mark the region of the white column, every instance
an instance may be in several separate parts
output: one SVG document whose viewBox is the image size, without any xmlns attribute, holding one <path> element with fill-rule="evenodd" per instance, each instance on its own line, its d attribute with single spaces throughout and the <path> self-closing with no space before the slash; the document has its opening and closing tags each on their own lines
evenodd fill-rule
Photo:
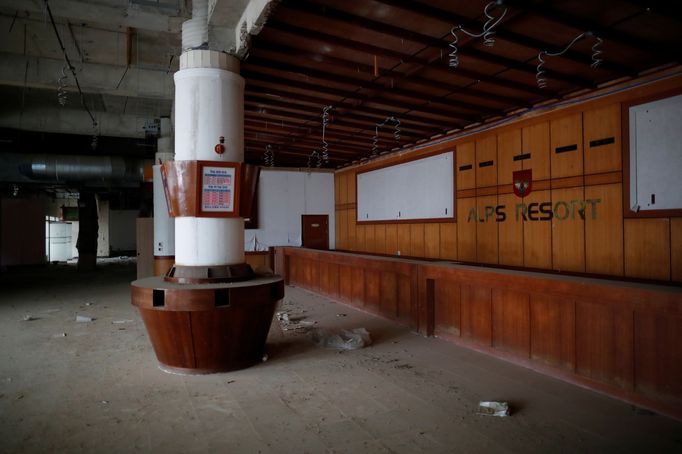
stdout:
<svg viewBox="0 0 682 454">
<path fill-rule="evenodd" d="M 180 69 L 175 75 L 175 161 L 196 160 L 223 162 L 243 162 L 243 108 L 244 80 L 239 74 L 239 62 L 235 58 L 223 53 L 207 50 L 189 50 L 180 56 Z M 175 222 L 175 259 L 178 266 L 217 266 L 244 263 L 244 223 L 242 218 L 216 218 L 176 217 Z M 215 153 L 215 145 L 219 143 L 220 137 L 224 137 L 225 152 L 221 154 Z"/>
</svg>

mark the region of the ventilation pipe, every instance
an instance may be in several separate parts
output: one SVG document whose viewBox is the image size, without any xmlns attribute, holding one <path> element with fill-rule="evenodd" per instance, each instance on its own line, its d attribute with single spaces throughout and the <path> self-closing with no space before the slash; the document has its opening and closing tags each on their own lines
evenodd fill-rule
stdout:
<svg viewBox="0 0 682 454">
<path fill-rule="evenodd" d="M 20 172 L 25 176 L 32 179 L 62 182 L 72 182 L 97 180 L 139 182 L 144 180 L 144 167 L 152 163 L 148 160 L 142 160 L 111 156 L 52 155 L 44 154 L 40 155 L 28 155 L 22 164 L 18 164 Z"/>
<path fill-rule="evenodd" d="M 192 5 L 192 18 L 182 23 L 182 47 L 183 51 L 208 47 L 208 0 L 193 0 Z"/>
</svg>

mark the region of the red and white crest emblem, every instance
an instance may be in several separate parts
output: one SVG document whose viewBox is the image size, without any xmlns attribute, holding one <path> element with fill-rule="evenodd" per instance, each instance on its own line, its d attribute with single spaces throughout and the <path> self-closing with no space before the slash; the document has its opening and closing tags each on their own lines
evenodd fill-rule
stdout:
<svg viewBox="0 0 682 454">
<path fill-rule="evenodd" d="M 532 169 L 525 170 L 513 171 L 513 188 L 514 194 L 518 197 L 524 197 L 528 195 L 532 192 Z"/>
</svg>

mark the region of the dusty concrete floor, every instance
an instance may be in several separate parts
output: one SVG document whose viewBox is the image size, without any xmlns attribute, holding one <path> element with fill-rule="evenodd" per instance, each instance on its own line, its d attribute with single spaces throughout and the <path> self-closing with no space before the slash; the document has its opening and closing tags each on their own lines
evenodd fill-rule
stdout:
<svg viewBox="0 0 682 454">
<path fill-rule="evenodd" d="M 160 372 L 140 319 L 129 301 L 129 282 L 134 279 L 134 265 L 114 264 L 82 276 L 68 266 L 0 275 L 0 452 L 125 452 L 328 453 L 565 452 L 682 452 L 682 424 L 629 405 L 434 338 L 422 338 L 408 330 L 296 288 L 287 288 L 284 309 L 302 313 L 322 327 L 367 328 L 375 339 L 372 347 L 343 353 L 316 347 L 305 334 L 282 330 L 275 320 L 269 340 L 269 361 L 239 372 L 208 376 L 179 376 Z M 513 415 L 507 419 L 476 415 L 478 400 L 506 400 L 512 404 Z M 76 323 L 76 314 L 97 318 L 92 323 Z M 28 314 L 37 320 L 22 320 Z"/>
</svg>

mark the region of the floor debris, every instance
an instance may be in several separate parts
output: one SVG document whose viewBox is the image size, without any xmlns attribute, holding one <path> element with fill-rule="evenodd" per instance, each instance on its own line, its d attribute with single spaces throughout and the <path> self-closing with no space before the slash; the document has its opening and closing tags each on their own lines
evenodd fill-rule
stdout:
<svg viewBox="0 0 682 454">
<path fill-rule="evenodd" d="M 307 331 L 318 322 L 315 321 L 304 320 L 308 317 L 302 313 L 303 312 L 294 314 L 286 311 L 281 311 L 276 313 L 277 318 L 283 331 Z"/>
<path fill-rule="evenodd" d="M 23 321 L 32 321 L 39 320 L 39 318 L 38 317 L 34 317 L 30 315 L 26 315 L 23 317 Z"/>
<path fill-rule="evenodd" d="M 350 330 L 335 330 L 320 328 L 311 331 L 311 339 L 316 345 L 327 348 L 333 348 L 339 350 L 353 350 L 363 348 L 371 344 L 371 340 L 370 333 L 364 328 L 358 328 Z"/>
<path fill-rule="evenodd" d="M 63 333 L 65 332 L 61 333 L 52 336 L 56 338 L 61 337 L 67 337 L 67 333 Z"/>
<path fill-rule="evenodd" d="M 95 320 L 94 318 L 88 316 L 78 315 L 76 317 L 76 322 L 91 322 Z"/>
<path fill-rule="evenodd" d="M 120 324 L 131 323 L 134 321 L 129 319 L 124 319 L 122 320 L 116 320 L 112 321 L 112 324 Z"/>
<path fill-rule="evenodd" d="M 483 415 L 502 417 L 506 417 L 510 415 L 508 403 L 507 402 L 485 401 L 479 402 L 478 414 Z"/>
</svg>

